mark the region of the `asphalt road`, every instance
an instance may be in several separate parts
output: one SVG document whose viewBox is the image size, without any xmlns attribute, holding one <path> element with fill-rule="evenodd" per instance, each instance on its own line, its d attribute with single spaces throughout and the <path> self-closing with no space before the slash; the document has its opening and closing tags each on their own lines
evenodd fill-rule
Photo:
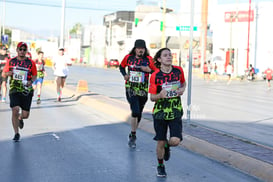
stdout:
<svg viewBox="0 0 273 182">
<path fill-rule="evenodd" d="M 266 83 L 263 81 L 250 82 L 233 80 L 228 86 L 226 80 L 220 79 L 216 82 L 212 81 L 208 82 L 193 74 L 191 98 L 192 99 L 191 112 L 191 123 L 196 123 L 225 133 L 268 146 L 273 147 L 273 114 L 272 110 L 273 106 L 273 90 L 267 90 Z M 78 80 L 82 79 L 88 82 L 89 91 L 110 97 L 119 100 L 126 101 L 125 95 L 124 82 L 123 78 L 117 69 L 103 69 L 99 68 L 78 66 L 75 65 L 70 68 L 70 73 L 67 79 L 67 85 L 73 87 L 77 85 Z M 182 97 L 185 114 L 187 109 L 187 99 L 188 93 L 186 92 Z M 146 112 L 151 112 L 154 104 L 149 100 L 145 107 Z M 49 74 L 48 79 L 54 79 L 53 75 Z M 52 73 L 50 68 L 47 72 Z M 186 79 L 188 79 L 188 75 L 186 74 Z M 184 120 L 186 116 L 184 113 Z"/>
<path fill-rule="evenodd" d="M 245 182 L 259 181 L 252 177 L 225 164 L 220 163 L 189 151 L 181 147 L 172 148 L 171 153 L 171 158 L 166 164 L 166 169 L 169 176 L 165 179 L 156 178 L 156 157 L 155 148 L 156 142 L 152 140 L 153 135 L 142 130 L 138 130 L 137 148 L 134 150 L 129 149 L 127 145 L 127 139 L 130 126 L 125 122 L 109 116 L 105 113 L 97 112 L 96 107 L 90 107 L 80 104 L 75 97 L 65 97 L 61 103 L 55 101 L 55 91 L 49 86 L 45 86 L 43 92 L 41 105 L 37 105 L 34 98 L 32 105 L 30 118 L 25 121 L 25 126 L 21 133 L 22 138 L 20 142 L 15 143 L 12 141 L 13 133 L 10 119 L 11 112 L 8 104 L 0 104 L 1 121 L 0 138 L 0 181 L 7 182 L 35 182 L 86 181 L 103 182 L 107 181 L 116 182 L 164 181 L 175 182 L 181 181 L 186 182 L 200 181 L 209 182 L 213 181 L 222 182 L 236 181 Z"/>
</svg>

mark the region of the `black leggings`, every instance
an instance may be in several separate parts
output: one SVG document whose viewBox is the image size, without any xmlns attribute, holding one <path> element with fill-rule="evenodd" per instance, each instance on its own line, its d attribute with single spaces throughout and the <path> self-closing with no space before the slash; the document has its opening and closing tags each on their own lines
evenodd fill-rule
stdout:
<svg viewBox="0 0 273 182">
<path fill-rule="evenodd" d="M 126 92 L 126 96 L 128 103 L 129 101 L 131 112 L 132 112 L 131 115 L 132 117 L 136 117 L 138 118 L 138 122 L 140 122 L 142 115 L 143 110 L 148 98 L 146 94 L 146 96 L 141 96 L 130 94 L 127 90 Z"/>
</svg>

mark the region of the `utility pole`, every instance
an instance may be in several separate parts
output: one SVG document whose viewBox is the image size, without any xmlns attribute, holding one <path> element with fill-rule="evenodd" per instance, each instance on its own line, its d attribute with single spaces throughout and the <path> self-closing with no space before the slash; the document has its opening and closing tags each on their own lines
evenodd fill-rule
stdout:
<svg viewBox="0 0 273 182">
<path fill-rule="evenodd" d="M 249 5 L 248 20 L 248 33 L 247 48 L 247 60 L 246 67 L 248 70 L 249 66 L 249 46 L 250 32 L 250 23 L 251 9 L 251 0 L 249 0 Z"/>
<path fill-rule="evenodd" d="M 62 0 L 62 10 L 61 25 L 60 40 L 59 45 L 60 47 L 64 47 L 64 31 L 65 27 L 64 29 L 65 25 L 65 0 Z"/>
<path fill-rule="evenodd" d="M 166 0 L 163 0 L 163 7 L 162 20 L 163 18 L 162 22 L 163 24 L 162 29 L 161 44 L 161 48 L 162 48 L 166 47 L 166 43 L 165 30 L 166 16 Z"/>
<path fill-rule="evenodd" d="M 201 30 L 202 30 L 201 33 L 201 46 L 202 44 L 201 53 L 201 60 L 200 67 L 202 70 L 204 62 L 206 62 L 206 54 L 207 38 L 207 24 L 208 8 L 208 0 L 202 0 L 202 6 L 201 13 L 202 11 L 201 20 L 202 27 Z"/>
<path fill-rule="evenodd" d="M 257 0 L 256 5 L 256 20 L 255 35 L 255 49 L 254 64 L 254 68 L 256 68 L 256 64 L 257 54 L 257 44 L 258 30 L 258 20 L 259 16 L 258 9 L 259 11 L 258 2 Z"/>
</svg>

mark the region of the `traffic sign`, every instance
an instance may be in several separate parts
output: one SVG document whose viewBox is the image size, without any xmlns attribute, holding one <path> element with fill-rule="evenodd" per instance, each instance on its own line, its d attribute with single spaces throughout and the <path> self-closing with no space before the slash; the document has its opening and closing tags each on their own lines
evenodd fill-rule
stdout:
<svg viewBox="0 0 273 182">
<path fill-rule="evenodd" d="M 2 35 L 1 39 L 3 44 L 8 44 L 8 35 Z"/>
<path fill-rule="evenodd" d="M 176 30 L 179 31 L 190 31 L 190 26 L 176 26 Z M 193 31 L 197 31 L 197 26 L 194 26 L 193 29 Z"/>
</svg>

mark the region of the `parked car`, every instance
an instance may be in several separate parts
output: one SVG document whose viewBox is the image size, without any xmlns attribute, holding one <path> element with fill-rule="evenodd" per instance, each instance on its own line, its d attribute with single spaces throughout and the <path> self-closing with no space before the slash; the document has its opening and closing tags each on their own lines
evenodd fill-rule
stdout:
<svg viewBox="0 0 273 182">
<path fill-rule="evenodd" d="M 107 66 L 108 68 L 113 67 L 118 68 L 119 67 L 119 63 L 118 59 L 110 59 L 108 63 L 107 62 Z"/>
</svg>

